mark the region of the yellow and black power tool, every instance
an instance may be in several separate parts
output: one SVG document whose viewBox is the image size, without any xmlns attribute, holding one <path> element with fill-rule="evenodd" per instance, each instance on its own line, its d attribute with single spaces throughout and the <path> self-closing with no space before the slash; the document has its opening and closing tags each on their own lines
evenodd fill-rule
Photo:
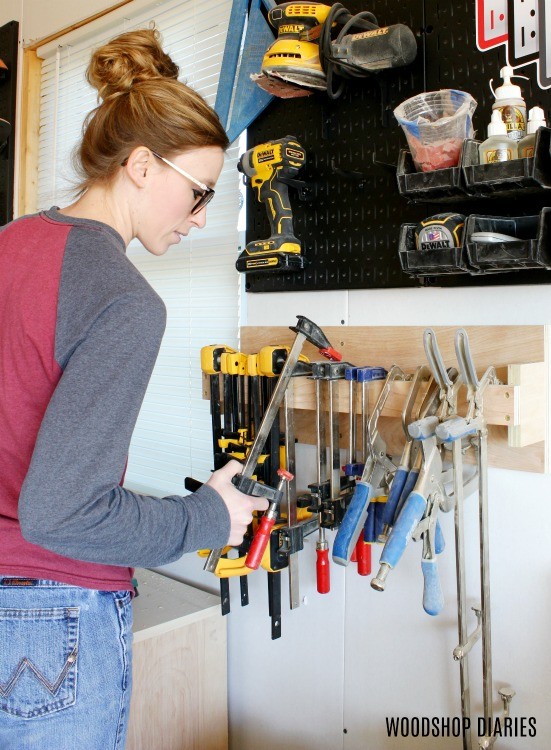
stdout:
<svg viewBox="0 0 551 750">
<path fill-rule="evenodd" d="M 321 65 L 318 39 L 321 29 L 332 7 L 321 3 L 308 3 L 286 2 L 271 9 L 268 14 L 268 20 L 278 33 L 277 38 L 265 53 L 262 64 L 262 73 L 268 76 L 275 76 L 287 81 L 312 88 L 325 90 L 326 86 L 326 77 Z"/>
<path fill-rule="evenodd" d="M 294 136 L 287 136 L 281 139 L 271 141 L 256 146 L 245 152 L 238 163 L 238 169 L 244 176 L 244 182 L 255 189 L 258 200 L 266 205 L 271 231 L 269 239 L 250 241 L 236 262 L 236 269 L 241 272 L 298 271 L 304 267 L 304 258 L 301 251 L 301 242 L 294 236 L 293 217 L 287 186 L 299 183 L 294 179 L 306 161 L 306 154 L 304 149 Z"/>
<path fill-rule="evenodd" d="M 272 8 L 268 14 L 269 23 L 278 31 L 277 39 L 270 45 L 263 58 L 261 74 L 253 77 L 260 87 L 284 98 L 299 95 L 292 90 L 300 86 L 307 95 L 309 89 L 326 90 L 331 98 L 337 98 L 342 91 L 345 78 L 364 77 L 382 70 L 411 64 L 417 55 L 417 41 L 411 29 L 403 23 L 380 27 L 373 13 L 366 11 L 353 15 L 340 3 L 328 5 L 320 3 L 286 2 Z"/>
</svg>

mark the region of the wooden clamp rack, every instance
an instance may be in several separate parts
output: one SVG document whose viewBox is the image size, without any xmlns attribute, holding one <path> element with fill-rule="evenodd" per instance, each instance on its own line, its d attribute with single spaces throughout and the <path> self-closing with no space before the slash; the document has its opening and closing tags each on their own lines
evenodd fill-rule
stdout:
<svg viewBox="0 0 551 750">
<path fill-rule="evenodd" d="M 489 386 L 484 398 L 484 409 L 489 426 L 489 462 L 491 466 L 536 472 L 548 472 L 549 459 L 546 447 L 548 365 L 546 361 L 547 326 L 466 326 L 474 362 L 480 376 L 489 365 L 494 365 L 503 385 Z M 424 327 L 322 327 L 333 346 L 343 354 L 343 359 L 357 366 L 381 366 L 387 368 L 396 363 L 406 372 L 413 372 L 418 365 L 427 364 L 423 346 Z M 312 412 L 315 408 L 314 383 L 310 378 L 296 378 L 294 396 L 296 437 L 300 443 L 315 444 L 315 433 Z M 385 435 L 388 451 L 400 453 L 404 438 L 400 418 L 408 383 L 396 382 L 384 412 L 381 428 Z M 289 345 L 295 335 L 286 327 L 243 327 L 241 331 L 240 351 L 252 353 L 267 345 Z M 454 336 L 458 326 L 434 327 L 445 366 L 457 366 L 454 349 Z M 348 413 L 348 382 L 340 382 L 340 412 Z M 369 404 L 373 406 L 382 384 L 375 382 L 369 386 Z M 313 361 L 321 359 L 315 348 L 307 344 L 303 353 Z M 348 427 L 344 418 L 341 423 L 342 437 L 346 441 Z"/>
</svg>

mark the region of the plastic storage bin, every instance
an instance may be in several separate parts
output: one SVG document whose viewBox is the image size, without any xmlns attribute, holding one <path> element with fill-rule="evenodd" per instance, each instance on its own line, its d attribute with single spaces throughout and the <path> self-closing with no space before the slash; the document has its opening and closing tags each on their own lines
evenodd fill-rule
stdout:
<svg viewBox="0 0 551 750">
<path fill-rule="evenodd" d="M 415 231 L 418 224 L 403 224 L 400 229 L 399 244 L 399 256 L 402 270 L 409 275 L 415 277 L 470 273 L 473 269 L 469 267 L 465 247 L 421 251 L 417 250 L 415 243 Z"/>
<path fill-rule="evenodd" d="M 512 197 L 535 193 L 540 193 L 551 188 L 551 129 L 546 127 L 537 130 L 534 157 L 518 159 L 492 164 L 479 164 L 478 140 L 466 139 L 462 146 L 460 166 L 436 170 L 429 172 L 417 172 L 410 152 L 404 149 L 400 152 L 397 169 L 398 188 L 401 195 L 414 203 L 430 202 L 451 203 L 475 198 Z"/>
<path fill-rule="evenodd" d="M 509 217 L 499 217 L 472 215 L 467 218 L 464 234 L 464 244 L 469 265 L 478 273 L 493 273 L 517 271 L 525 269 L 551 269 L 551 208 L 543 208 L 539 216 Z M 472 241 L 471 236 L 477 232 L 495 232 L 519 238 L 517 242 L 490 242 Z"/>
<path fill-rule="evenodd" d="M 397 169 L 397 177 L 399 193 L 411 202 L 425 202 L 436 201 L 440 203 L 454 202 L 466 197 L 467 193 L 461 166 L 445 168 L 428 172 L 417 172 L 410 152 L 404 149 L 400 151 Z"/>
<path fill-rule="evenodd" d="M 551 129 L 546 127 L 537 131 L 533 157 L 519 159 L 489 164 L 479 164 L 478 141 L 466 140 L 462 151 L 461 164 L 467 192 L 471 195 L 477 197 L 503 197 L 518 192 L 523 194 L 551 189 L 551 156 L 550 152 L 551 138 Z"/>
</svg>

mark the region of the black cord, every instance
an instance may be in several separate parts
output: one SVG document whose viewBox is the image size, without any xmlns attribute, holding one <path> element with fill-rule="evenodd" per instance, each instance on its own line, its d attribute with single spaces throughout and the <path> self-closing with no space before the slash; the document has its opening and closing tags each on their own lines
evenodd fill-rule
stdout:
<svg viewBox="0 0 551 750">
<path fill-rule="evenodd" d="M 365 76 L 365 70 L 359 66 L 339 60 L 333 56 L 332 44 L 338 44 L 349 32 L 350 28 L 357 28 L 361 30 L 373 30 L 379 28 L 377 20 L 373 13 L 366 11 L 353 15 L 340 3 L 336 3 L 332 7 L 322 27 L 319 40 L 320 62 L 326 76 L 328 96 L 332 99 L 337 99 L 342 93 L 345 84 L 344 80 L 335 81 L 335 76 L 342 79 Z M 332 39 L 333 24 L 343 26 L 335 40 Z"/>
</svg>

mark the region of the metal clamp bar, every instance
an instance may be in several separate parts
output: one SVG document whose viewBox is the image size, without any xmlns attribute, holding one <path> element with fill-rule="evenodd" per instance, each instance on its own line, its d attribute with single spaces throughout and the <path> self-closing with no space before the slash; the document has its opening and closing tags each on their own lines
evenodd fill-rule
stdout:
<svg viewBox="0 0 551 750">
<path fill-rule="evenodd" d="M 286 390 L 306 338 L 304 334 L 298 333 L 292 346 L 271 398 L 270 402 L 262 420 L 258 433 L 247 457 L 242 473 L 245 476 L 251 477 L 255 471 L 257 463 L 265 443 L 268 437 L 272 424 L 282 402 Z"/>
<path fill-rule="evenodd" d="M 463 750 L 471 750 L 470 713 L 470 680 L 468 658 L 468 654 L 475 641 L 475 635 L 477 631 L 476 640 L 480 637 L 481 621 L 480 610 L 475 610 L 479 626 L 470 638 L 467 634 L 467 598 L 465 574 L 464 499 L 465 495 L 463 481 L 463 458 L 461 440 L 453 441 L 452 456 L 454 471 L 454 497 L 455 501 L 454 510 L 455 548 L 458 631 L 459 644 L 453 652 L 454 659 L 459 660 L 460 674 L 461 705 L 463 725 L 466 729 L 463 735 Z"/>
<path fill-rule="evenodd" d="M 290 528 L 297 524 L 297 500 L 295 470 L 295 441 L 294 418 L 294 385 L 291 381 L 285 394 L 284 403 L 285 447 L 285 459 L 287 471 L 293 475 L 293 479 L 287 483 L 287 523 Z M 298 555 L 292 552 L 289 556 L 289 586 L 290 608 L 294 609 L 300 606 Z"/>
</svg>

